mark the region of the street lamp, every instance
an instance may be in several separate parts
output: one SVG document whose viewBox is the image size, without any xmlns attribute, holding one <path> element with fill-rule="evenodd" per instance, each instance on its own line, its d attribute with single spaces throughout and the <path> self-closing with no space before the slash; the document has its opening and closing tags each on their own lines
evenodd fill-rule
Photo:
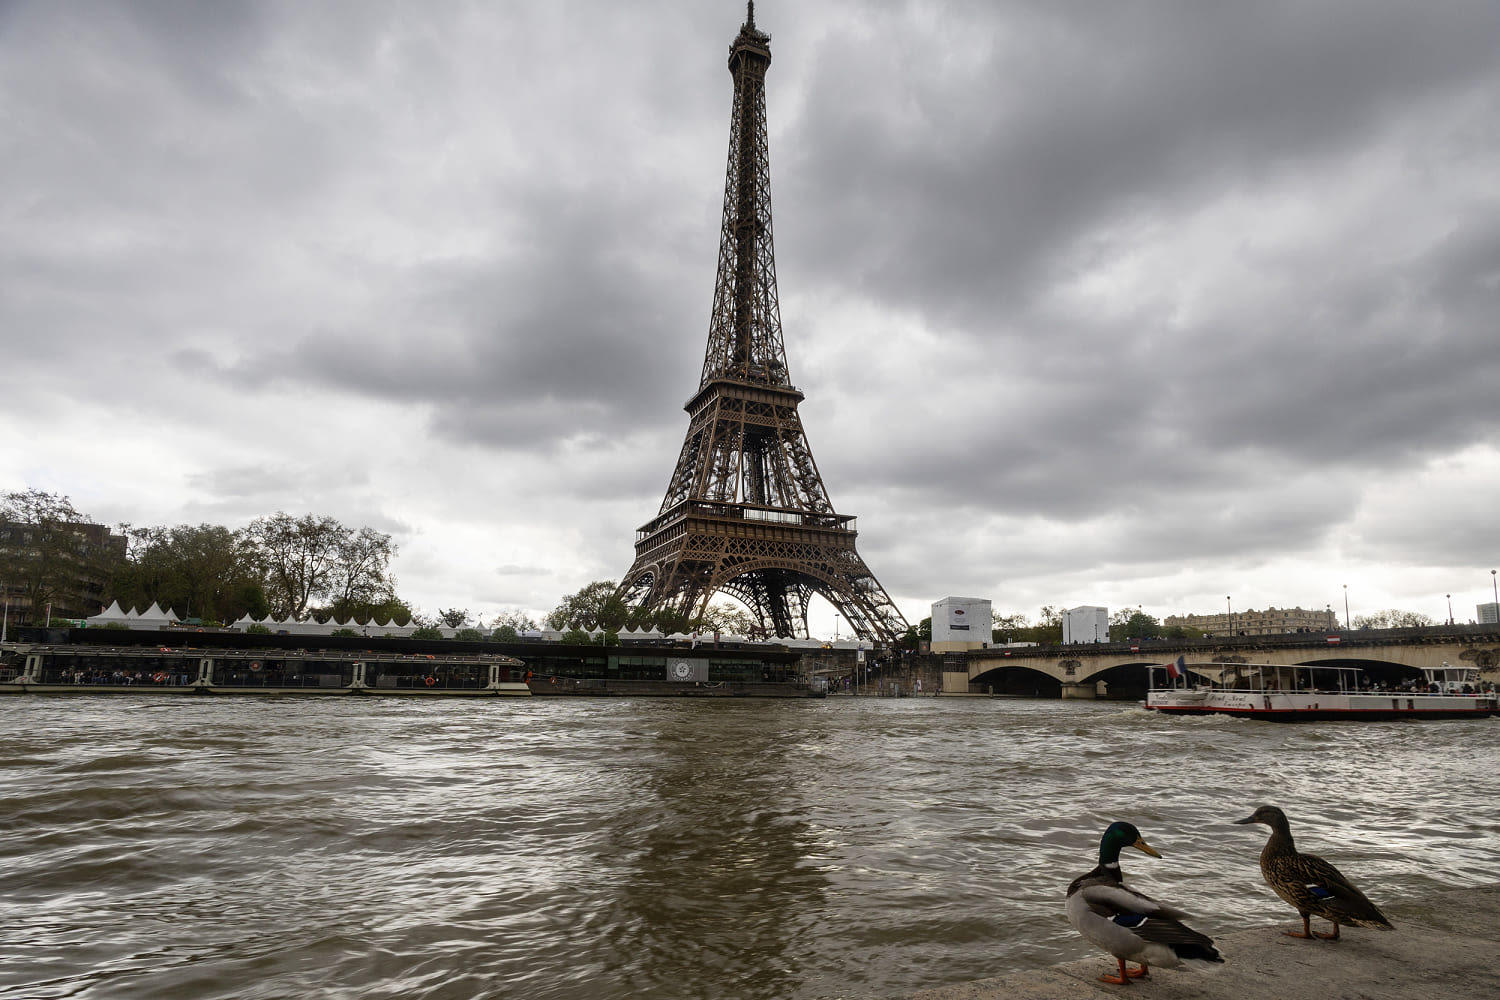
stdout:
<svg viewBox="0 0 1500 1000">
<path fill-rule="evenodd" d="M 1232 602 L 1230 596 L 1226 596 L 1227 615 L 1229 627 L 1229 636 L 1235 636 L 1232 609 Z"/>
<path fill-rule="evenodd" d="M 1350 630 L 1350 624 L 1348 598 L 1348 591 L 1347 584 L 1344 584 L 1343 586 L 1346 615 L 1346 630 Z"/>
<path fill-rule="evenodd" d="M 1448 625 L 1452 626 L 1454 623 L 1451 602 L 1451 594 L 1447 594 L 1448 611 L 1449 615 L 1448 620 Z"/>
<path fill-rule="evenodd" d="M 1495 601 L 1497 621 L 1500 621 L 1500 586 L 1496 586 L 1496 570 L 1492 569 L 1492 588 L 1495 594 Z"/>
</svg>

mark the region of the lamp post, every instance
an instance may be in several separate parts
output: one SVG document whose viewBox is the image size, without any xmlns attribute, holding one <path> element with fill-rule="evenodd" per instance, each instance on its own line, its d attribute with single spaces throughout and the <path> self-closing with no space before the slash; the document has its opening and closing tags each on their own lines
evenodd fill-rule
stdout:
<svg viewBox="0 0 1500 1000">
<path fill-rule="evenodd" d="M 1325 627 L 1330 628 L 1334 628 L 1336 625 L 1336 619 L 1334 614 L 1331 609 L 1331 602 L 1325 605 L 1326 615 Z"/>
<path fill-rule="evenodd" d="M 1235 635 L 1232 610 L 1232 602 L 1230 596 L 1226 596 L 1227 615 L 1229 627 L 1229 634 L 1232 638 Z"/>
<path fill-rule="evenodd" d="M 1496 615 L 1497 621 L 1500 621 L 1500 587 L 1496 583 L 1496 570 L 1492 569 L 1492 586 L 1495 596 Z"/>
<path fill-rule="evenodd" d="M 1448 606 L 1448 625 L 1452 626 L 1454 623 L 1451 602 L 1451 593 L 1446 595 Z"/>
<path fill-rule="evenodd" d="M 1348 599 L 1348 593 L 1347 584 L 1343 585 L 1346 619 L 1346 631 L 1350 629 L 1350 623 Z"/>
</svg>

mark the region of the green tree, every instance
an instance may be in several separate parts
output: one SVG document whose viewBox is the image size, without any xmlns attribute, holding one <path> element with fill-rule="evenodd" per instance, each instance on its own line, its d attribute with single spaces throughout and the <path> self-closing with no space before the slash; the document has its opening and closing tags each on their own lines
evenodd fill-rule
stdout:
<svg viewBox="0 0 1500 1000">
<path fill-rule="evenodd" d="M 1016 637 L 1029 627 L 1027 617 L 1023 614 L 1003 615 L 996 611 L 992 615 L 992 642 L 1025 641 Z"/>
<path fill-rule="evenodd" d="M 574 594 L 564 597 L 562 602 L 545 618 L 548 627 L 555 630 L 578 628 L 590 631 L 599 628 L 618 629 L 624 626 L 631 617 L 622 597 L 617 596 L 617 584 L 612 581 L 602 580 L 589 583 Z"/>
<path fill-rule="evenodd" d="M 170 544 L 170 530 L 166 527 L 135 527 L 127 522 L 117 526 L 126 543 L 124 557 L 116 566 L 109 586 L 112 599 L 118 601 L 122 609 L 144 609 L 154 602 L 161 604 L 171 581 L 173 560 L 166 554 Z"/>
<path fill-rule="evenodd" d="M 588 632 L 578 628 L 572 628 L 563 632 L 561 639 L 561 643 L 577 645 L 589 644 L 591 640 Z"/>
<path fill-rule="evenodd" d="M 433 625 L 426 625 L 414 629 L 410 634 L 410 638 L 428 640 L 445 638 L 441 630 L 437 627 Z"/>
<path fill-rule="evenodd" d="M 1124 613 L 1118 612 L 1111 616 L 1110 637 L 1112 641 L 1123 641 L 1128 638 L 1141 639 L 1161 637 L 1162 629 L 1160 620 L 1139 610 L 1124 609 Z"/>
<path fill-rule="evenodd" d="M 447 627 L 457 629 L 466 625 L 470 620 L 470 612 L 466 609 L 439 609 L 438 616 L 439 621 Z"/>
<path fill-rule="evenodd" d="M 406 603 L 397 597 L 393 591 L 386 591 L 378 601 L 355 611 L 346 617 L 346 620 L 365 621 L 373 624 L 386 625 L 392 624 L 404 625 L 413 620 L 413 611 Z"/>
<path fill-rule="evenodd" d="M 1048 605 L 1040 609 L 1038 622 L 1021 631 L 1014 641 L 1032 642 L 1043 645 L 1053 645 L 1060 644 L 1062 639 L 1062 628 L 1061 624 L 1062 610 L 1056 606 Z"/>
<path fill-rule="evenodd" d="M 173 530 L 171 542 L 179 557 L 179 576 L 183 590 L 181 611 L 184 615 L 220 619 L 232 611 L 228 604 L 231 593 L 246 576 L 249 565 L 248 554 L 235 534 L 223 526 L 201 524 L 195 527 L 183 525 Z"/>
<path fill-rule="evenodd" d="M 137 528 L 121 524 L 127 544 L 124 560 L 119 564 L 111 584 L 112 597 L 123 607 L 144 608 L 154 602 L 185 617 L 232 621 L 246 614 L 263 618 L 269 609 L 252 549 L 241 536 L 219 525 L 202 524 Z"/>
<path fill-rule="evenodd" d="M 486 636 L 481 630 L 474 628 L 463 628 L 456 631 L 454 637 L 455 640 L 474 642 L 480 642 L 485 640 Z"/>
<path fill-rule="evenodd" d="M 1355 629 L 1380 629 L 1422 627 L 1434 625 L 1434 620 L 1428 616 L 1418 612 L 1393 609 L 1386 609 L 1365 615 L 1355 616 L 1352 623 Z"/>
</svg>

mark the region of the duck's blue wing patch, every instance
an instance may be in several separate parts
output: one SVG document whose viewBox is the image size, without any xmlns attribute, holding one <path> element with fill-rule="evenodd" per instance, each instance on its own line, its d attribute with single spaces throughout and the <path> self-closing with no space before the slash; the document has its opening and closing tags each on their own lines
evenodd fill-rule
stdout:
<svg viewBox="0 0 1500 1000">
<path fill-rule="evenodd" d="M 1121 913 L 1112 918 L 1113 922 L 1121 926 L 1129 928 L 1136 928 L 1146 921 L 1147 917 L 1143 914 L 1129 913 Z"/>
</svg>

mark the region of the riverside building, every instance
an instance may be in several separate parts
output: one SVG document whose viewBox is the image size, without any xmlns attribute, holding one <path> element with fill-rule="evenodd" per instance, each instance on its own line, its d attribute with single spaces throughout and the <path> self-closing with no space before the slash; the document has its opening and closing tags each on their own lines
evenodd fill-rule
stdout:
<svg viewBox="0 0 1500 1000">
<path fill-rule="evenodd" d="M 1320 611 L 1299 608 L 1281 609 L 1270 607 L 1264 610 L 1248 609 L 1242 612 L 1201 615 L 1168 616 L 1162 624 L 1167 627 L 1178 627 L 1212 636 L 1245 635 L 1268 635 L 1335 630 L 1339 627 L 1336 615 L 1330 608 Z"/>
</svg>

